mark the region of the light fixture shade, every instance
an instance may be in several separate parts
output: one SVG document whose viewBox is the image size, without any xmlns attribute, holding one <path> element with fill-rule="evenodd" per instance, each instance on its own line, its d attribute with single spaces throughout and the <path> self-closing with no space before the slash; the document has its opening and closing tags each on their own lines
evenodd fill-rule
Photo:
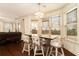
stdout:
<svg viewBox="0 0 79 59">
<path fill-rule="evenodd" d="M 44 17 L 44 13 L 43 13 L 39 11 L 40 12 L 35 13 L 35 16 L 38 18 L 43 18 Z"/>
</svg>

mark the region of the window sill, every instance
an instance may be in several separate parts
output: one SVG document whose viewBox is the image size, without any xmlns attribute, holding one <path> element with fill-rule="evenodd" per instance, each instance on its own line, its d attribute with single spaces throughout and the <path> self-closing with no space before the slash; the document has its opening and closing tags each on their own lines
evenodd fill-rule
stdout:
<svg viewBox="0 0 79 59">
<path fill-rule="evenodd" d="M 67 41 L 74 43 L 79 45 L 79 41 L 77 41 L 69 39 L 64 39 Z"/>
</svg>

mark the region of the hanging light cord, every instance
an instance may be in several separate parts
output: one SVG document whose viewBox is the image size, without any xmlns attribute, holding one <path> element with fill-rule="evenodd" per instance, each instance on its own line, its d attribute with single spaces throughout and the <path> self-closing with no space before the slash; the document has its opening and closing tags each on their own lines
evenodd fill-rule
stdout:
<svg viewBox="0 0 79 59">
<path fill-rule="evenodd" d="M 39 10 L 40 12 L 40 3 L 38 3 Z"/>
</svg>

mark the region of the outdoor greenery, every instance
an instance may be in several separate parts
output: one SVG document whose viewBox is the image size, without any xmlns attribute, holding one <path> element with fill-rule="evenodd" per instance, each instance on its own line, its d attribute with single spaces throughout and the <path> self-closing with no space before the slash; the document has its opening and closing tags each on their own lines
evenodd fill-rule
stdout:
<svg viewBox="0 0 79 59">
<path fill-rule="evenodd" d="M 70 36 L 76 36 L 77 34 L 77 26 L 76 28 L 77 24 L 77 9 L 72 10 L 71 12 L 67 13 L 67 35 Z"/>
<path fill-rule="evenodd" d="M 42 34 L 49 34 L 49 30 L 42 30 Z"/>
<path fill-rule="evenodd" d="M 32 28 L 32 33 L 35 34 L 37 34 L 37 30 L 33 29 Z"/>
<path fill-rule="evenodd" d="M 75 29 L 68 29 L 67 31 L 67 35 L 76 36 L 77 34 L 77 30 Z"/>
<path fill-rule="evenodd" d="M 56 30 L 55 28 L 55 30 L 51 30 L 51 34 L 54 35 L 60 35 L 60 30 Z"/>
</svg>

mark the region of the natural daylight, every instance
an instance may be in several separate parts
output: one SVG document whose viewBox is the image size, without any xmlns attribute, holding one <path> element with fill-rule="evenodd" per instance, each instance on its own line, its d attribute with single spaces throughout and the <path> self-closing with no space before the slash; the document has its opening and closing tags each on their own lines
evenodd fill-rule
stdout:
<svg viewBox="0 0 79 59">
<path fill-rule="evenodd" d="M 79 16 L 78 18 L 79 12 L 79 4 L 77 3 L 0 3 L 0 56 L 79 56 Z"/>
</svg>

